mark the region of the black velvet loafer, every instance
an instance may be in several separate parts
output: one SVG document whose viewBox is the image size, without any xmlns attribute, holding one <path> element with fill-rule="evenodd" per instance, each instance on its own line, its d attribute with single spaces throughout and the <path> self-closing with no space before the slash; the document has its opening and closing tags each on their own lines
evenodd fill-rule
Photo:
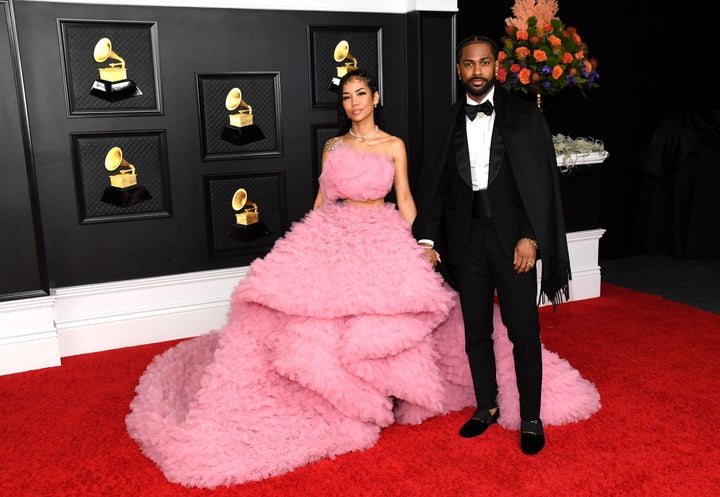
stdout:
<svg viewBox="0 0 720 497">
<path fill-rule="evenodd" d="M 521 438 L 520 442 L 523 453 L 530 455 L 536 454 L 542 450 L 545 444 L 545 440 L 543 428 L 541 421 L 538 419 L 530 422 L 521 420 Z"/>
<path fill-rule="evenodd" d="M 490 425 L 496 423 L 499 416 L 499 409 L 496 409 L 495 413 L 491 414 L 489 410 L 476 410 L 472 417 L 462 426 L 459 432 L 460 436 L 464 438 L 472 438 L 480 435 L 484 433 Z"/>
</svg>

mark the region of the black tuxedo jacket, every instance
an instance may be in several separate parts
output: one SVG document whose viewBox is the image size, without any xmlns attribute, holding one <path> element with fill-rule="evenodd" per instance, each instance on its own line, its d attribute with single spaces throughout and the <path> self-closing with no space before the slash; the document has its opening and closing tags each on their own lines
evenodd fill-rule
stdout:
<svg viewBox="0 0 720 497">
<path fill-rule="evenodd" d="M 533 103 L 517 97 L 497 86 L 494 94 L 495 120 L 491 141 L 490 164 L 487 194 L 494 225 L 504 249 L 511 259 L 516 244 L 523 237 L 535 238 L 538 243 L 538 258 L 542 259 L 541 300 L 548 299 L 555 304 L 568 298 L 568 281 L 571 276 L 559 185 L 559 175 L 551 134 L 544 116 Z M 465 101 L 464 94 L 442 120 L 438 141 L 427 156 L 421 171 L 416 196 L 418 214 L 413 224 L 413 234 L 418 239 L 434 239 L 443 259 L 451 265 L 459 261 L 466 249 L 472 214 L 473 194 L 463 108 Z"/>
</svg>

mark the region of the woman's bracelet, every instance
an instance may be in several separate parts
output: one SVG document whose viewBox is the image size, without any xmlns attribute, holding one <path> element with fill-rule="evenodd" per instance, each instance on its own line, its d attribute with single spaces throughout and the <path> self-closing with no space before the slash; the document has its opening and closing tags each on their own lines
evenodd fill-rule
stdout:
<svg viewBox="0 0 720 497">
<path fill-rule="evenodd" d="M 522 239 L 525 240 L 532 244 L 535 249 L 537 249 L 538 245 L 536 240 L 531 238 L 526 238 L 528 237 Z"/>
</svg>

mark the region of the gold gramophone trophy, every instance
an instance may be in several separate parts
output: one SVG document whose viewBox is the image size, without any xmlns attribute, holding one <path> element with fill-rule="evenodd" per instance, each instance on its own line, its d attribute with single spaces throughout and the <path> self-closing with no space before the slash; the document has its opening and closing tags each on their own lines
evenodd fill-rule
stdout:
<svg viewBox="0 0 720 497">
<path fill-rule="evenodd" d="M 101 201 L 121 207 L 126 207 L 143 201 L 152 198 L 145 187 L 137 185 L 137 176 L 135 166 L 126 161 L 123 157 L 122 151 L 119 147 L 115 146 L 108 151 L 105 158 L 104 164 L 107 171 L 113 172 L 117 170 L 118 172 L 109 176 L 110 186 L 105 189 Z"/>
<path fill-rule="evenodd" d="M 248 196 L 245 188 L 239 188 L 234 194 L 232 198 L 232 207 L 235 212 L 236 223 L 230 227 L 230 237 L 245 242 L 254 240 L 269 233 L 266 225 L 259 220 L 259 213 L 257 204 L 248 200 Z"/>
<path fill-rule="evenodd" d="M 357 59 L 349 52 L 349 45 L 347 41 L 343 40 L 336 45 L 333 56 L 335 61 L 339 63 L 344 62 L 344 64 L 336 67 L 336 76 L 332 78 L 329 89 L 336 92 L 340 92 L 339 83 L 341 78 L 347 73 L 357 69 L 358 65 Z"/>
<path fill-rule="evenodd" d="M 97 43 L 94 49 L 93 55 L 96 62 L 101 63 L 109 59 L 117 60 L 119 62 L 111 62 L 108 66 L 98 68 L 99 74 L 99 78 L 93 82 L 90 94 L 111 102 L 124 99 L 142 94 L 136 84 L 127 78 L 127 72 L 124 59 L 123 59 L 113 51 L 111 41 L 107 38 L 101 38 Z"/>
<path fill-rule="evenodd" d="M 229 125 L 224 127 L 220 137 L 221 139 L 237 145 L 241 145 L 264 139 L 265 137 L 261 129 L 253 123 L 253 115 L 252 108 L 248 103 L 243 100 L 241 90 L 236 87 L 230 90 L 226 96 L 225 103 L 226 110 L 237 112 L 229 115 Z"/>
</svg>

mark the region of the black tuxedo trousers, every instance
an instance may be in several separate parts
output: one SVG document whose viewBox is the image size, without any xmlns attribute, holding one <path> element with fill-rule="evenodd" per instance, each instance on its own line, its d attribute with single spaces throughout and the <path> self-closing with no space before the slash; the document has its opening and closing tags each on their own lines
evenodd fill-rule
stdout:
<svg viewBox="0 0 720 497">
<path fill-rule="evenodd" d="M 465 328 L 465 346 L 469 361 L 478 409 L 489 409 L 497 406 L 498 387 L 496 377 L 493 332 L 494 297 L 496 291 L 503 323 L 508 331 L 508 336 L 512 343 L 518 389 L 520 396 L 520 417 L 528 421 L 539 418 L 541 395 L 542 369 L 540 327 L 536 304 L 537 272 L 535 268 L 525 273 L 517 274 L 513 269 L 513 260 L 502 247 L 492 220 L 488 218 L 472 217 L 467 248 L 458 264 L 450 266 L 459 292 Z"/>
</svg>

